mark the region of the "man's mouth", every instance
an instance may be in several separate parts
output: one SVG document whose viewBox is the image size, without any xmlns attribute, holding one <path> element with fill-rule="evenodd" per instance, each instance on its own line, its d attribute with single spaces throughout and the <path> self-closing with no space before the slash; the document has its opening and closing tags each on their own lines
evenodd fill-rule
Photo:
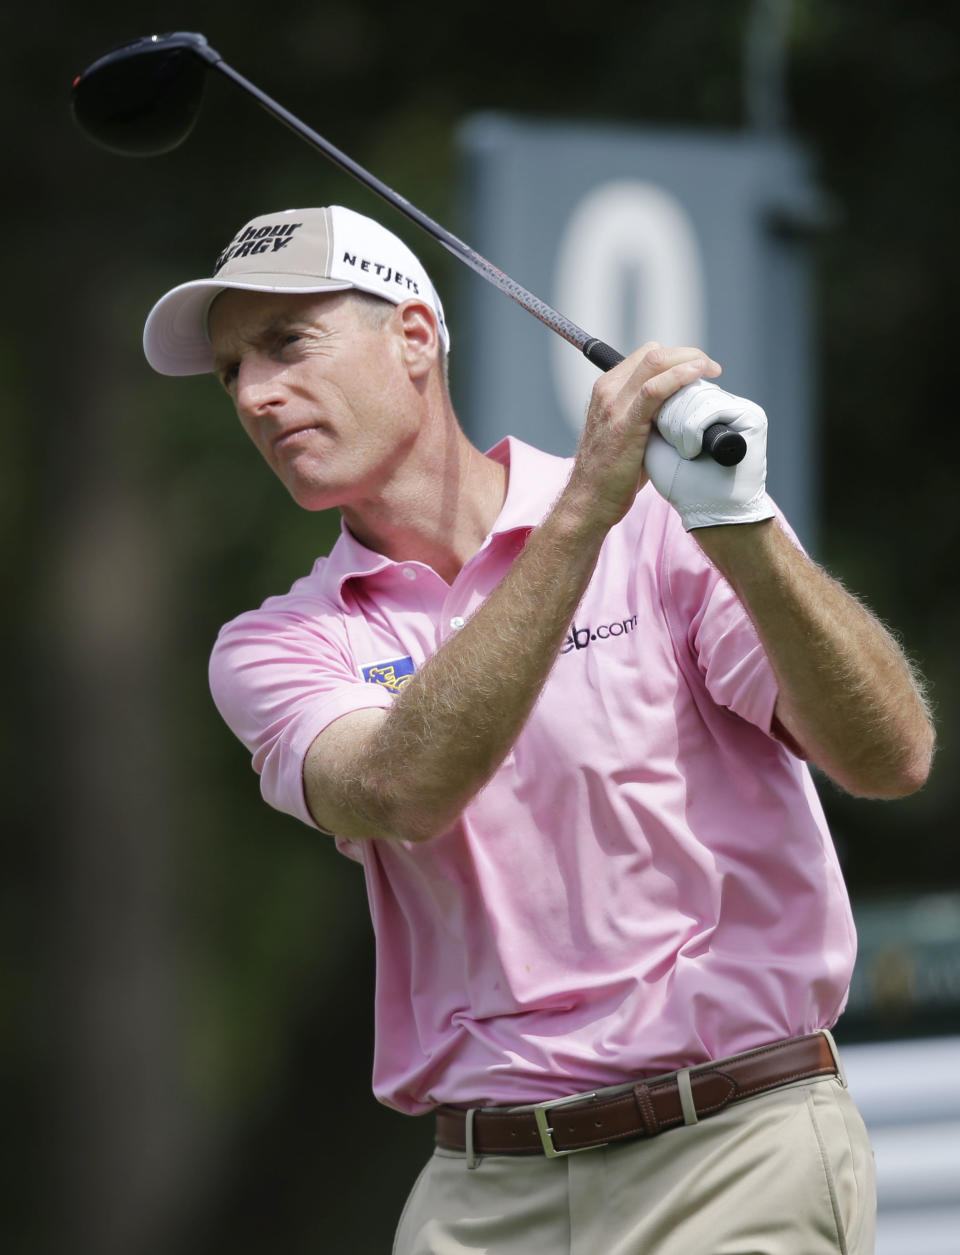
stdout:
<svg viewBox="0 0 960 1255">
<path fill-rule="evenodd" d="M 292 427 L 277 434 L 273 439 L 272 444 L 275 451 L 281 451 L 294 448 L 315 433 L 318 428 L 318 424 L 305 424 L 301 426 Z"/>
</svg>

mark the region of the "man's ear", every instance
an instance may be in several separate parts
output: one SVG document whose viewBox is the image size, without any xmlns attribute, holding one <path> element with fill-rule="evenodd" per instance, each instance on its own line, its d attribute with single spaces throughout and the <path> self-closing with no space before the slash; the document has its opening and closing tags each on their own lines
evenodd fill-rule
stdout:
<svg viewBox="0 0 960 1255">
<path fill-rule="evenodd" d="M 439 358 L 439 336 L 436 316 L 430 306 L 416 299 L 410 299 L 397 306 L 397 318 L 402 340 L 402 350 L 405 362 L 412 378 L 424 376 Z"/>
</svg>

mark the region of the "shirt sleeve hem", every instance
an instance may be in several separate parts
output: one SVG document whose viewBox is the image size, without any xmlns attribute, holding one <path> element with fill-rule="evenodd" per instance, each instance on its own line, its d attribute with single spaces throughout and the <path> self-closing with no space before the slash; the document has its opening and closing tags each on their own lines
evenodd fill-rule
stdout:
<svg viewBox="0 0 960 1255">
<path fill-rule="evenodd" d="M 311 717 L 305 717 L 298 721 L 287 742 L 290 776 L 280 788 L 285 796 L 278 798 L 280 808 L 320 832 L 331 836 L 335 835 L 319 826 L 313 818 L 306 801 L 303 778 L 303 766 L 308 750 L 319 735 L 337 719 L 361 709 L 387 709 L 392 703 L 393 697 L 377 685 L 365 684 L 340 694 L 311 712 Z M 292 763 L 297 765 L 297 780 L 292 779 Z"/>
</svg>

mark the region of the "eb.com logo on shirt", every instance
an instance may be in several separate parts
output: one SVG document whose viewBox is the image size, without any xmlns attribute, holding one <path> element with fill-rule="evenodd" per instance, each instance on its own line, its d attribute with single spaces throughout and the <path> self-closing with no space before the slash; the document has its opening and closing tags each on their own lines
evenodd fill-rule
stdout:
<svg viewBox="0 0 960 1255">
<path fill-rule="evenodd" d="M 600 625 L 595 628 L 589 627 L 577 627 L 575 623 L 571 623 L 571 629 L 560 650 L 560 654 L 565 654 L 575 649 L 580 650 L 587 648 L 592 642 L 603 641 L 628 634 L 637 627 L 637 613 L 619 621 Z"/>
<path fill-rule="evenodd" d="M 411 656 L 401 658 L 373 663 L 362 667 L 362 673 L 364 681 L 387 688 L 390 692 L 398 693 L 401 689 L 413 676 L 415 669 Z"/>
</svg>

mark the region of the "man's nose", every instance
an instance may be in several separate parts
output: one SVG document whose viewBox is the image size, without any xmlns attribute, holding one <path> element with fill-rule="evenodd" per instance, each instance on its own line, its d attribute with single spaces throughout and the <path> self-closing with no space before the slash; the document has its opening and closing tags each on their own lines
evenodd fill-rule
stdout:
<svg viewBox="0 0 960 1255">
<path fill-rule="evenodd" d="M 283 403 L 284 395 L 276 363 L 258 356 L 251 356 L 243 358 L 239 366 L 235 393 L 237 406 L 243 413 L 256 416 Z"/>
</svg>

